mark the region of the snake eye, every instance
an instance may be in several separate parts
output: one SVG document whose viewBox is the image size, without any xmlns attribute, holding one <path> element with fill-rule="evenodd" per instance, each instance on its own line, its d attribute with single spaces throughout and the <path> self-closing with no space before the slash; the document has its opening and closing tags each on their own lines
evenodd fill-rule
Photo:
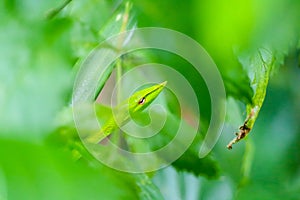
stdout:
<svg viewBox="0 0 300 200">
<path fill-rule="evenodd" d="M 146 101 L 145 97 L 144 97 L 140 99 L 138 103 L 139 105 L 143 105 Z"/>
</svg>

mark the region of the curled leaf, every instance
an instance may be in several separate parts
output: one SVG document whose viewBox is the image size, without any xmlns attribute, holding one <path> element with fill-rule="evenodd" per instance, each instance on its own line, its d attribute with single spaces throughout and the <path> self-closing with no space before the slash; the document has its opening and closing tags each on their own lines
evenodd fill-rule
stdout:
<svg viewBox="0 0 300 200">
<path fill-rule="evenodd" d="M 236 137 L 232 140 L 231 140 L 227 146 L 228 149 L 232 149 L 233 144 L 237 143 L 239 141 L 244 138 L 249 134 L 252 129 L 257 118 L 264 101 L 269 80 L 270 75 L 274 65 L 275 58 L 273 54 L 269 50 L 265 49 L 259 49 L 257 53 L 252 57 L 251 56 L 250 61 L 251 65 L 248 67 L 252 70 L 249 70 L 249 75 L 252 80 L 251 85 L 254 91 L 254 94 L 252 98 L 252 103 L 247 104 L 246 107 L 247 112 L 247 116 L 242 126 L 239 127 L 239 131 L 236 133 Z"/>
</svg>

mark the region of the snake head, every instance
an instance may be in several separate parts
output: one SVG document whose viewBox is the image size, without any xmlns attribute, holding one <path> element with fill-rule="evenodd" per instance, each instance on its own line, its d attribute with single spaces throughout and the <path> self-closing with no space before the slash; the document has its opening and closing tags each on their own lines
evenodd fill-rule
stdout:
<svg viewBox="0 0 300 200">
<path fill-rule="evenodd" d="M 152 86 L 138 91 L 133 94 L 129 99 L 129 108 L 130 112 L 134 113 L 138 111 L 140 111 L 144 109 L 150 104 L 154 101 L 161 92 L 167 83 L 167 81 L 165 81 L 159 84 L 156 84 Z"/>
</svg>

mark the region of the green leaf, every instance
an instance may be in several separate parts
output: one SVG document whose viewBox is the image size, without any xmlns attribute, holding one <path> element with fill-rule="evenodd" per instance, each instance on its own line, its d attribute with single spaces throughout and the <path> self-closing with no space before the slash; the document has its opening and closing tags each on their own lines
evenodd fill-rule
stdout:
<svg viewBox="0 0 300 200">
<path fill-rule="evenodd" d="M 199 154 L 200 145 L 203 139 L 203 137 L 199 131 L 192 142 L 185 151 L 183 145 L 187 144 L 185 141 L 178 141 L 178 139 L 174 139 L 178 132 L 180 123 L 182 122 L 181 129 L 184 130 L 187 138 L 189 134 L 196 132 L 195 128 L 190 125 L 172 113 L 166 112 L 167 120 L 164 124 L 162 129 L 153 137 L 142 140 L 129 137 L 129 144 L 135 147 L 134 148 L 135 152 L 143 152 L 154 151 L 164 147 L 170 143 L 172 143 L 173 148 L 178 150 L 183 150 L 181 156 L 173 162 L 171 163 L 177 170 L 182 171 L 187 171 L 192 173 L 197 176 L 203 176 L 209 178 L 217 178 L 220 174 L 218 163 L 213 159 L 212 155 L 209 155 L 204 158 L 200 159 Z M 150 122 L 154 125 L 149 127 L 142 134 L 150 134 L 157 131 L 157 126 L 158 122 L 154 122 L 152 121 L 157 120 L 163 119 L 164 113 L 158 110 L 152 109 L 151 116 L 152 122 L 149 118 L 148 113 L 144 112 L 137 115 L 133 123 L 137 123 L 145 126 Z M 132 128 L 131 131 L 135 132 L 139 131 Z M 172 150 L 167 154 L 172 155 Z"/>
<path fill-rule="evenodd" d="M 137 199 L 137 189 L 135 185 L 135 180 L 127 174 L 116 171 L 103 166 L 94 169 L 86 165 L 78 163 L 74 163 L 68 156 L 59 150 L 51 147 L 9 140 L 0 139 L 0 159 L 1 165 L 0 169 L 4 178 L 4 182 L 7 190 L 6 192 L 9 199 L 83 199 L 90 198 L 119 199 L 126 198 Z M 6 155 L 9 151 L 9 156 Z"/>
<path fill-rule="evenodd" d="M 257 118 L 264 101 L 269 80 L 271 72 L 274 67 L 274 63 L 275 59 L 274 55 L 269 51 L 264 49 L 260 49 L 257 53 L 250 57 L 248 62 L 249 66 L 249 75 L 252 80 L 251 85 L 254 91 L 254 95 L 252 98 L 252 103 L 248 103 L 246 107 L 247 113 L 247 117 L 245 120 L 243 125 L 239 128 L 239 132 L 235 135 L 237 135 L 227 146 L 228 149 L 232 149 L 232 145 L 239 141 L 248 135 L 252 129 Z"/>
</svg>

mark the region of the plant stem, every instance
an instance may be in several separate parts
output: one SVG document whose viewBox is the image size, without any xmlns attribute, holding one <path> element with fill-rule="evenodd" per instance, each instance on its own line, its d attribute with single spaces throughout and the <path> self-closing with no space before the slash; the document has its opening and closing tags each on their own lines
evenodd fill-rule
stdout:
<svg viewBox="0 0 300 200">
<path fill-rule="evenodd" d="M 125 11 L 123 15 L 122 25 L 121 26 L 120 31 L 121 35 L 126 29 L 128 24 L 129 14 L 131 6 L 131 5 L 128 0 L 125 5 Z M 121 79 L 122 75 L 122 56 L 117 60 L 116 67 L 116 83 L 118 84 Z M 125 39 L 123 34 L 123 37 L 120 37 L 120 39 L 118 42 L 118 51 L 120 52 L 122 48 Z M 119 104 L 120 103 L 122 98 L 121 95 L 121 89 L 119 86 L 117 89 L 117 104 Z"/>
<path fill-rule="evenodd" d="M 46 14 L 46 19 L 50 20 L 51 19 L 53 18 L 67 6 L 72 0 L 66 0 L 64 3 L 56 8 L 49 10 Z"/>
</svg>

